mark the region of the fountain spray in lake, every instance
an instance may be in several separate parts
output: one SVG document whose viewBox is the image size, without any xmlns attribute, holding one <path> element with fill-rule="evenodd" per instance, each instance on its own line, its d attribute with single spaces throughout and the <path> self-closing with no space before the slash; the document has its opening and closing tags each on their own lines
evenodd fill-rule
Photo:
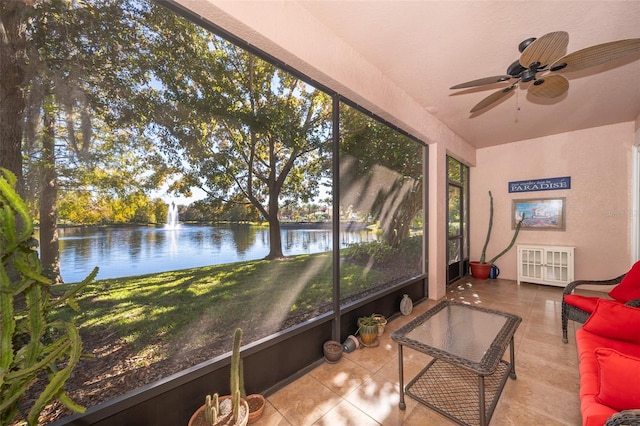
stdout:
<svg viewBox="0 0 640 426">
<path fill-rule="evenodd" d="M 167 219 L 165 226 L 166 229 L 176 229 L 179 227 L 178 216 L 178 209 L 174 202 L 172 202 L 169 206 L 168 208 Z"/>
</svg>

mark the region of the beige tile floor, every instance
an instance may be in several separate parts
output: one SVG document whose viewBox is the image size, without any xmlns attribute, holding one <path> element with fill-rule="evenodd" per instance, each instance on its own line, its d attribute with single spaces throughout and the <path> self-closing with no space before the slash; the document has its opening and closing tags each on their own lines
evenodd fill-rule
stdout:
<svg viewBox="0 0 640 426">
<path fill-rule="evenodd" d="M 519 287 L 515 281 L 501 279 L 482 281 L 465 278 L 448 289 L 446 298 L 470 303 L 474 305 L 517 314 L 523 319 L 515 335 L 516 366 L 517 380 L 508 380 L 491 420 L 491 425 L 580 425 L 578 360 L 575 344 L 575 324 L 570 321 L 569 344 L 561 343 L 561 300 L 562 288 L 522 283 Z M 416 305 L 411 315 L 398 317 L 389 322 L 378 347 L 359 349 L 343 356 L 338 364 L 324 363 L 282 389 L 269 396 L 264 415 L 255 425 L 455 425 L 447 418 L 406 396 L 406 411 L 398 409 L 399 395 L 397 346 L 390 338 L 390 333 L 437 303 L 431 300 Z M 431 358 L 412 349 L 404 349 L 405 384 L 414 377 Z"/>
</svg>

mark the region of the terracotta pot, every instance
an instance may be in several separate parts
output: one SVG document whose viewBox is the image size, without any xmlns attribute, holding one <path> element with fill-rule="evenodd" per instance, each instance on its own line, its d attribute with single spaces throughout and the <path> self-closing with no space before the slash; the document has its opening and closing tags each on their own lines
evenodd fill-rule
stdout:
<svg viewBox="0 0 640 426">
<path fill-rule="evenodd" d="M 207 425 L 204 414 L 205 404 L 203 404 L 199 409 L 194 412 L 189 421 L 188 426 L 203 426 Z M 249 414 L 249 408 L 246 400 L 241 399 L 241 415 L 238 420 L 234 425 L 237 426 L 245 426 L 248 424 Z M 231 395 L 227 395 L 219 397 L 219 402 L 221 405 L 223 400 L 231 399 Z M 242 406 L 244 406 L 244 415 L 242 415 Z M 222 423 L 216 423 L 217 425 Z"/>
<path fill-rule="evenodd" d="M 259 394 L 249 394 L 246 398 L 249 409 L 249 415 L 248 424 L 252 424 L 256 422 L 262 415 L 265 409 L 266 401 L 263 395 Z"/>
<path fill-rule="evenodd" d="M 483 280 L 487 279 L 490 273 L 492 265 L 487 263 L 482 264 L 476 261 L 470 261 L 469 263 L 471 271 L 472 276 L 477 279 Z"/>
<path fill-rule="evenodd" d="M 340 359 L 342 355 L 343 349 L 342 344 L 336 341 L 331 340 L 327 341 L 323 344 L 323 350 L 324 356 L 326 361 L 330 363 L 337 363 Z"/>
</svg>

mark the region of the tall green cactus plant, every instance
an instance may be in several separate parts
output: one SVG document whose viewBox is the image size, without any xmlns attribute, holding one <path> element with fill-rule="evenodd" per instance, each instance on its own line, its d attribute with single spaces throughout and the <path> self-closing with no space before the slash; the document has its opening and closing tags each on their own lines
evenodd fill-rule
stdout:
<svg viewBox="0 0 640 426">
<path fill-rule="evenodd" d="M 241 396 L 244 392 L 243 375 L 243 367 L 240 355 L 240 350 L 242 335 L 242 328 L 237 328 L 234 333 L 232 355 L 231 359 L 230 390 L 232 399 L 233 413 L 233 421 L 237 422 L 239 416 Z"/>
<path fill-rule="evenodd" d="M 97 274 L 97 268 L 81 283 L 71 287 L 60 297 L 54 297 L 51 292 L 52 282 L 41 274 L 41 266 L 36 249 L 38 243 L 32 238 L 33 224 L 24 202 L 14 190 L 16 179 L 12 173 L 0 168 L 0 367 L 0 424 L 9 424 L 17 418 L 18 413 L 31 425 L 36 426 L 40 413 L 49 402 L 56 399 L 73 411 L 82 412 L 84 408 L 74 403 L 62 389 L 81 356 L 82 345 L 78 331 L 73 322 L 51 321 L 49 315 L 50 310 L 65 304 L 76 310 L 78 306 L 74 298 Z M 37 379 L 47 380 L 45 388 L 26 412 L 21 399 Z"/>
<path fill-rule="evenodd" d="M 231 413 L 227 412 L 221 413 L 217 393 L 213 396 L 207 395 L 205 399 L 204 414 L 205 422 L 210 425 L 214 425 L 218 422 L 223 423 L 231 420 L 233 424 L 237 424 L 240 414 L 240 407 L 242 403 L 242 399 L 246 396 L 244 387 L 243 364 L 240 354 L 241 342 L 243 332 L 241 328 L 237 328 L 234 333 L 230 369 L 230 389 L 232 409 Z M 193 418 L 189 424 L 192 424 Z"/>
<path fill-rule="evenodd" d="M 490 203 L 490 213 L 489 218 L 488 229 L 484 245 L 483 246 L 479 263 L 484 264 L 494 264 L 496 260 L 508 252 L 513 246 L 516 240 L 520 230 L 525 217 L 524 213 L 516 225 L 514 233 L 510 242 L 507 247 L 495 256 L 488 262 L 485 262 L 486 256 L 486 250 L 489 243 L 493 224 L 493 215 L 494 211 L 492 191 L 489 191 Z"/>
</svg>

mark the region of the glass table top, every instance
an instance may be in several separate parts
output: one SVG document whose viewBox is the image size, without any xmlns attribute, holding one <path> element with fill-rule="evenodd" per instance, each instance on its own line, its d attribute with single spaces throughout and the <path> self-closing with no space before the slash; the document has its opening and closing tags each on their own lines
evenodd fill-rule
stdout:
<svg viewBox="0 0 640 426">
<path fill-rule="evenodd" d="M 476 310 L 468 309 L 464 306 L 456 305 L 448 305 L 406 334 L 405 337 L 475 362 L 480 362 L 482 358 L 508 319 L 503 316 Z"/>
<path fill-rule="evenodd" d="M 393 340 L 439 358 L 446 358 L 453 362 L 466 365 L 474 370 L 481 371 L 494 369 L 511 339 L 521 320 L 518 316 L 510 314 L 477 307 L 456 302 L 444 301 L 432 308 L 392 334 Z"/>
</svg>

